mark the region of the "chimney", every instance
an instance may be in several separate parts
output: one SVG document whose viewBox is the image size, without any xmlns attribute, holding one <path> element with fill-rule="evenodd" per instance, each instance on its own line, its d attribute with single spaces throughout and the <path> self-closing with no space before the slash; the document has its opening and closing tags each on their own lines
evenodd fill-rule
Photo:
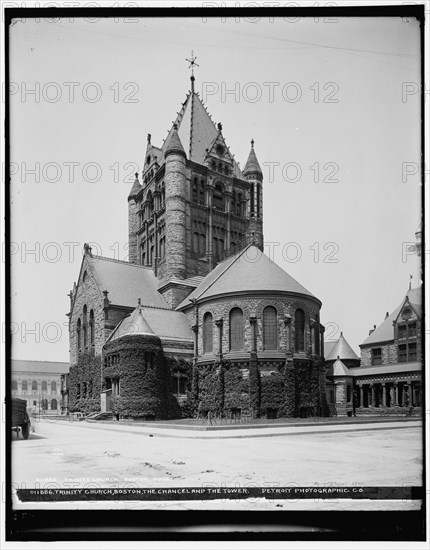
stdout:
<svg viewBox="0 0 430 550">
<path fill-rule="evenodd" d="M 369 336 L 375 331 L 376 327 L 376 325 L 374 325 L 372 330 L 371 328 L 369 331 Z"/>
<path fill-rule="evenodd" d="M 388 317 L 389 317 L 389 312 L 386 312 L 385 319 Z"/>
</svg>

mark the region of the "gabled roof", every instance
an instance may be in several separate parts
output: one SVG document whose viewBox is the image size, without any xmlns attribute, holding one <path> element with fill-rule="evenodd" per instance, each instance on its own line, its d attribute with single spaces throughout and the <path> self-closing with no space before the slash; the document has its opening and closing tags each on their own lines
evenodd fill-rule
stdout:
<svg viewBox="0 0 430 550">
<path fill-rule="evenodd" d="M 225 294 L 252 293 L 269 292 L 295 294 L 311 297 L 319 303 L 321 302 L 299 283 L 276 264 L 266 255 L 253 245 L 248 245 L 245 249 L 216 266 L 214 270 L 207 275 L 196 289 L 176 308 L 180 310 L 189 306 L 192 299 L 202 300 Z"/>
<path fill-rule="evenodd" d="M 70 366 L 68 362 L 37 361 L 29 360 L 25 360 L 11 359 L 11 369 L 12 373 L 23 373 L 27 372 L 32 373 L 67 374 Z"/>
<path fill-rule="evenodd" d="M 152 269 L 121 261 L 98 256 L 91 256 L 87 254 L 86 258 L 101 292 L 108 290 L 108 299 L 112 304 L 129 307 L 135 307 L 138 298 L 140 298 L 143 305 L 168 309 L 169 307 L 161 295 L 157 292 L 158 280 L 155 276 Z"/>
<path fill-rule="evenodd" d="M 325 359 L 328 361 L 334 360 L 338 357 L 342 360 L 358 360 L 360 359 L 343 336 L 343 333 L 341 332 L 339 339 L 330 346 L 328 350 L 325 346 Z"/>
<path fill-rule="evenodd" d="M 364 346 L 370 344 L 388 341 L 394 340 L 394 332 L 393 321 L 395 321 L 400 313 L 407 298 L 418 316 L 421 317 L 421 295 L 422 293 L 421 286 L 413 289 L 409 289 L 406 293 L 400 305 L 387 317 L 384 320 L 366 339 L 360 346 Z"/>
</svg>

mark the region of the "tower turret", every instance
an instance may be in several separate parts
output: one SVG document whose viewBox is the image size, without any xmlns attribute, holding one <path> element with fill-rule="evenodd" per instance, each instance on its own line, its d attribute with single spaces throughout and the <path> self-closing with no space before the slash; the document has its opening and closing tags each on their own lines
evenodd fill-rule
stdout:
<svg viewBox="0 0 430 550">
<path fill-rule="evenodd" d="M 164 154 L 166 164 L 165 173 L 166 219 L 168 222 L 166 225 L 166 259 L 165 266 L 163 270 L 163 279 L 174 277 L 185 279 L 187 275 L 186 271 L 186 243 L 187 215 L 186 162 L 186 154 L 177 131 L 177 125 L 174 124 L 172 133 Z"/>
<path fill-rule="evenodd" d="M 260 250 L 264 251 L 263 222 L 263 174 L 255 153 L 254 146 L 254 140 L 251 140 L 251 149 L 243 173 L 246 179 L 250 184 L 250 195 L 249 214 L 250 218 L 247 235 L 247 240 L 248 244 L 255 244 Z"/>
<path fill-rule="evenodd" d="M 135 180 L 128 196 L 128 217 L 129 239 L 129 262 L 136 264 L 138 263 L 138 254 L 137 231 L 139 227 L 139 205 L 136 199 L 142 187 L 139 182 L 138 173 L 135 173 Z"/>
</svg>

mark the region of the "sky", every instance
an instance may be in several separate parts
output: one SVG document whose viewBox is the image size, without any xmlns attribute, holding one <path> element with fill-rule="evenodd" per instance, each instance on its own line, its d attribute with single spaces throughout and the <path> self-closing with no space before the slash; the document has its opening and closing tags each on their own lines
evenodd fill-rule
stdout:
<svg viewBox="0 0 430 550">
<path fill-rule="evenodd" d="M 195 86 L 215 122 L 222 122 L 224 139 L 243 168 L 253 139 L 264 177 L 264 225 L 265 251 L 292 276 L 322 301 L 321 319 L 331 340 L 342 332 L 357 353 L 370 328 L 398 306 L 407 291 L 411 273 L 413 286 L 420 284 L 419 258 L 404 251 L 414 242 L 421 215 L 420 136 L 420 51 L 418 22 L 396 18 L 287 19 L 242 19 L 200 18 L 127 19 L 121 18 L 92 21 L 74 19 L 17 21 L 10 30 L 11 237 L 13 358 L 68 362 L 68 294 L 79 274 L 84 242 L 92 243 L 93 253 L 127 260 L 127 197 L 136 171 L 141 172 L 149 132 L 154 145 L 161 146 L 191 85 L 187 60 L 193 50 L 197 64 Z"/>
</svg>

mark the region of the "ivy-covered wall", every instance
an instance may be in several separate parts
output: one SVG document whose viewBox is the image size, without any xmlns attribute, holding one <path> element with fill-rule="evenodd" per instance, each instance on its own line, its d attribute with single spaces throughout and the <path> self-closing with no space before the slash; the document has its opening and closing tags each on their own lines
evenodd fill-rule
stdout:
<svg viewBox="0 0 430 550">
<path fill-rule="evenodd" d="M 100 409 L 100 402 L 101 380 L 119 380 L 120 393 L 111 398 L 111 411 L 123 418 L 169 419 L 193 417 L 211 414 L 224 415 L 233 414 L 239 410 L 242 414 L 250 413 L 255 417 L 285 417 L 312 416 L 321 414 L 321 403 L 320 372 L 323 365 L 318 361 L 288 361 L 278 366 L 258 364 L 256 360 L 238 363 L 223 361 L 212 364 L 193 366 L 191 362 L 171 357 L 165 357 L 159 337 L 132 335 L 109 342 L 104 346 L 104 356 L 106 363 L 101 371 L 100 357 L 83 354 L 77 366 L 70 370 L 70 410 L 88 413 Z M 186 378 L 185 394 L 179 397 L 175 395 L 178 375 Z M 109 360 L 116 356 L 116 361 Z"/>
<path fill-rule="evenodd" d="M 101 374 L 101 355 L 95 356 L 91 351 L 82 353 L 78 356 L 78 363 L 70 368 L 69 385 L 69 412 L 81 411 L 87 414 L 100 410 Z"/>
</svg>

